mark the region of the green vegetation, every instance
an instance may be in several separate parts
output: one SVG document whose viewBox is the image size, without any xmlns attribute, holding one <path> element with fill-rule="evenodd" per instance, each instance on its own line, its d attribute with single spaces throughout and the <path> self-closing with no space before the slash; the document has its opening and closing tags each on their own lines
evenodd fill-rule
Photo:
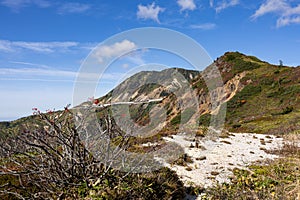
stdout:
<svg viewBox="0 0 300 200">
<path fill-rule="evenodd" d="M 138 91 L 139 95 L 143 94 L 147 94 L 151 92 L 155 89 L 159 87 L 159 85 L 157 84 L 151 83 L 153 84 L 146 84 L 140 87 Z"/>
<path fill-rule="evenodd" d="M 226 127 L 230 130 L 236 132 L 240 131 L 242 132 L 273 133 L 286 132 L 287 127 L 292 127 L 293 130 L 300 129 L 299 123 L 295 122 L 298 119 L 300 106 L 299 107 L 300 93 L 299 80 L 300 70 L 296 68 L 274 66 L 250 56 L 246 56 L 236 52 L 229 52 L 224 55 L 223 60 L 232 65 L 232 69 L 229 73 L 235 73 L 241 69 L 246 70 L 247 72 L 246 76 L 242 78 L 243 89 L 234 96 L 227 104 Z M 255 63 L 251 68 L 250 63 Z M 238 69 L 234 67 L 243 66 Z M 221 74 L 226 77 L 226 74 Z"/>
<path fill-rule="evenodd" d="M 143 174 L 133 174 L 128 176 L 124 178 L 113 176 L 103 179 L 96 184 L 91 187 L 86 186 L 88 185 L 83 184 L 77 188 L 77 198 L 88 199 L 121 199 L 119 200 L 128 199 L 158 199 L 156 200 L 165 199 L 183 199 L 185 194 L 184 188 L 182 182 L 179 181 L 177 175 L 172 171 L 167 168 L 164 168 L 160 170 L 155 172 Z"/>
<path fill-rule="evenodd" d="M 3 137 L 1 141 L 0 156 L 0 184 L 1 188 L 0 199 L 31 199 L 35 198 L 43 199 L 47 198 L 54 199 L 164 199 L 181 199 L 185 196 L 183 184 L 179 179 L 174 171 L 167 168 L 163 168 L 159 170 L 148 173 L 128 173 L 111 168 L 106 162 L 99 162 L 88 149 L 87 150 L 78 136 L 78 131 L 74 126 L 71 110 L 65 110 L 62 115 L 54 114 L 52 115 L 40 113 L 37 114 L 37 124 L 48 124 L 49 128 L 43 129 L 37 126 L 33 130 L 27 129 L 21 134 L 16 136 L 12 135 Z M 118 134 L 123 134 L 113 124 L 110 119 L 108 110 L 105 109 L 98 113 L 102 116 L 103 123 L 107 124 L 101 128 L 104 128 L 110 138 L 114 138 Z M 119 141 L 119 146 L 123 148 L 127 148 L 128 140 Z M 106 153 L 112 153 L 108 149 Z M 114 157 L 119 155 L 115 152 Z M 84 122 L 89 126 L 88 121 Z M 90 120 L 88 117 L 84 120 Z"/>
<path fill-rule="evenodd" d="M 187 123 L 194 114 L 195 114 L 196 110 L 193 108 L 187 108 L 181 113 L 180 113 L 174 117 L 171 121 L 171 125 L 174 126 L 181 124 L 179 123 L 183 124 Z"/>
<path fill-rule="evenodd" d="M 204 126 L 209 126 L 211 118 L 211 115 L 207 113 L 208 114 L 201 115 L 199 118 L 199 125 Z"/>
</svg>

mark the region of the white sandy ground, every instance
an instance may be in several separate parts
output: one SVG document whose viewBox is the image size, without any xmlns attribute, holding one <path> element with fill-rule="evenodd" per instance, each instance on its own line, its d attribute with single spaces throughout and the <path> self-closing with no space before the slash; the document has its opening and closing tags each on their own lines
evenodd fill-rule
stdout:
<svg viewBox="0 0 300 200">
<path fill-rule="evenodd" d="M 165 163 L 166 166 L 174 170 L 178 175 L 185 185 L 189 186 L 192 185 L 201 186 L 206 188 L 224 182 L 230 182 L 230 178 L 233 174 L 232 171 L 235 167 L 240 168 L 247 168 L 248 165 L 254 162 L 277 158 L 279 156 L 266 153 L 264 149 L 270 150 L 273 149 L 277 149 L 283 146 L 284 142 L 282 138 L 279 138 L 273 135 L 269 135 L 245 133 L 230 133 L 229 138 L 220 138 L 213 140 L 199 140 L 199 146 L 202 148 L 190 148 L 191 144 L 195 145 L 194 139 L 184 134 L 175 135 L 163 138 L 168 142 L 174 142 L 182 146 L 186 154 L 191 157 L 194 163 L 187 163 L 187 166 L 172 165 L 168 163 Z M 195 199 L 195 197 L 191 197 L 191 199 Z M 190 169 L 186 170 L 188 166 Z M 203 158 L 200 161 L 199 158 Z"/>
</svg>

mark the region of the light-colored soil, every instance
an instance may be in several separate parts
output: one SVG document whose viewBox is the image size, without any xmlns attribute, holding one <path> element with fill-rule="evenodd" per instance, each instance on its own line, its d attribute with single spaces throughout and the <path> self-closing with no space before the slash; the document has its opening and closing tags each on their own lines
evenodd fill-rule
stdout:
<svg viewBox="0 0 300 200">
<path fill-rule="evenodd" d="M 193 163 L 186 163 L 186 166 L 173 165 L 165 162 L 166 166 L 174 170 L 186 186 L 193 185 L 205 187 L 209 187 L 224 182 L 230 182 L 230 177 L 233 175 L 232 170 L 235 168 L 247 168 L 248 165 L 254 162 L 261 162 L 267 159 L 274 159 L 279 156 L 266 153 L 265 150 L 279 149 L 284 143 L 283 139 L 272 135 L 255 134 L 247 133 L 230 133 L 228 136 L 211 140 L 207 139 L 199 140 L 196 146 L 195 138 L 182 134 L 163 138 L 168 142 L 175 142 L 183 148 L 185 152 L 193 161 Z"/>
</svg>

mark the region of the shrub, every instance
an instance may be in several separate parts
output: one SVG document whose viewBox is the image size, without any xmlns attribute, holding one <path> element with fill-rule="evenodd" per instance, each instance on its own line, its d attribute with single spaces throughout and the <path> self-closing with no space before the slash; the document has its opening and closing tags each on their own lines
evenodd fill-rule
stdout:
<svg viewBox="0 0 300 200">
<path fill-rule="evenodd" d="M 181 123 L 183 124 L 187 123 L 194 114 L 195 114 L 196 110 L 193 108 L 186 108 L 183 112 L 178 114 L 171 120 L 171 124 L 173 125 L 177 125 Z"/>
<path fill-rule="evenodd" d="M 207 114 L 209 113 L 202 115 L 199 117 L 199 125 L 208 126 L 209 126 L 211 118 L 211 114 Z"/>
<path fill-rule="evenodd" d="M 284 115 L 289 113 L 293 111 L 294 108 L 292 106 L 288 106 L 284 108 L 280 114 Z"/>
<path fill-rule="evenodd" d="M 110 156 L 109 160 L 103 161 L 94 157 L 93 153 L 86 148 L 85 144 L 78 136 L 80 128 L 93 128 L 89 123 L 90 117 L 88 116 L 80 121 L 79 125 L 75 126 L 73 119 L 73 115 L 70 110 L 66 109 L 65 111 L 51 114 L 44 114 L 36 109 L 36 114 L 41 121 L 35 121 L 42 126 L 39 126 L 34 129 L 25 129 L 25 131 L 15 136 L 1 138 L 0 143 L 0 149 L 3 153 L 0 158 L 0 185 L 1 189 L 0 194 L 0 199 L 98 199 L 182 199 L 184 196 L 184 188 L 176 173 L 167 168 L 163 168 L 153 172 L 140 174 L 123 172 L 110 167 L 115 158 L 118 154 L 105 148 L 103 154 L 113 153 L 114 157 Z M 97 137 L 101 134 L 105 134 L 107 139 L 111 139 L 111 144 L 116 136 L 119 135 L 117 144 L 125 150 L 129 141 L 125 137 L 121 137 L 123 133 L 115 126 L 110 116 L 110 111 L 105 109 L 97 113 L 100 117 L 100 128 Z"/>
</svg>

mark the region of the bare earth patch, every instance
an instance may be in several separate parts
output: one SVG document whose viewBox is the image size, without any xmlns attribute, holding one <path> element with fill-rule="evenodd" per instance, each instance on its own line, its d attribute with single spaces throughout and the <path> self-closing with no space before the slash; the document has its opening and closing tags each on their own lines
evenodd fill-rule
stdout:
<svg viewBox="0 0 300 200">
<path fill-rule="evenodd" d="M 174 142 L 180 145 L 184 150 L 187 156 L 188 156 L 192 159 L 193 163 L 187 163 L 187 166 L 181 166 L 174 164 L 165 163 L 165 165 L 175 171 L 186 186 L 195 185 L 207 188 L 219 184 L 226 182 L 229 183 L 230 179 L 233 175 L 232 170 L 237 167 L 237 168 L 246 169 L 248 165 L 254 162 L 261 162 L 267 159 L 273 159 L 278 158 L 278 156 L 270 153 L 266 153 L 266 150 L 271 150 L 280 149 L 283 145 L 283 139 L 273 135 L 269 135 L 246 133 L 231 133 L 228 137 L 211 140 L 207 140 L 203 139 L 198 141 L 196 146 L 195 142 L 195 138 L 184 134 L 170 136 L 163 139 L 167 142 Z M 197 145 L 200 148 L 196 148 Z"/>
</svg>

